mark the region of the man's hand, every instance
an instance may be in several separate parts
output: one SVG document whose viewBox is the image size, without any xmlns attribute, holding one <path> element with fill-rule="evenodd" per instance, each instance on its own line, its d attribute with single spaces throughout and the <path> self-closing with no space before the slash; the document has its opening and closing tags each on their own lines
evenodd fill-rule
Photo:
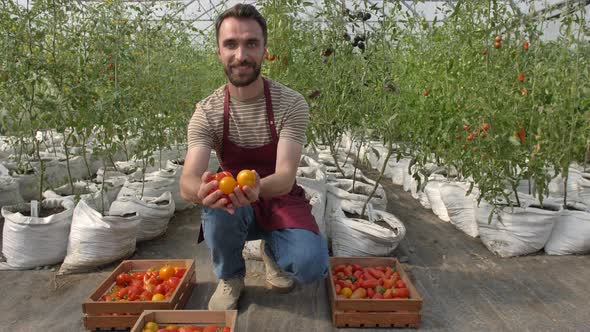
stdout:
<svg viewBox="0 0 590 332">
<path fill-rule="evenodd" d="M 215 208 L 222 209 L 226 210 L 228 213 L 233 214 L 235 213 L 235 208 L 232 204 L 228 199 L 223 197 L 224 195 L 222 191 L 218 189 L 218 181 L 214 180 L 214 175 L 206 170 L 203 174 L 201 178 L 201 184 L 197 194 L 203 206 L 207 206 L 211 208 Z"/>
<path fill-rule="evenodd" d="M 259 197 L 260 191 L 260 177 L 256 171 L 252 170 L 256 176 L 254 187 L 245 186 L 241 189 L 238 185 L 234 190 L 234 192 L 229 194 L 229 198 L 231 201 L 231 205 L 236 208 L 248 205 L 257 201 Z"/>
</svg>

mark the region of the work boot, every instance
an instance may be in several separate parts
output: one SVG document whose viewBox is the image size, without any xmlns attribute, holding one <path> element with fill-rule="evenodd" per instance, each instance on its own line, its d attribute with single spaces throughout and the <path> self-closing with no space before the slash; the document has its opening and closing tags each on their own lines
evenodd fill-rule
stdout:
<svg viewBox="0 0 590 332">
<path fill-rule="evenodd" d="M 244 287 L 244 279 L 240 277 L 228 279 L 227 280 L 221 279 L 220 280 L 216 289 L 209 302 L 208 306 L 209 310 L 229 310 L 236 309 L 238 300 Z"/>
<path fill-rule="evenodd" d="M 262 259 L 265 265 L 266 273 L 266 285 L 268 289 L 271 289 L 281 293 L 286 293 L 292 290 L 294 286 L 294 281 L 284 272 L 280 269 L 272 258 L 266 253 L 265 246 L 265 241 L 263 240 L 260 247 Z"/>
</svg>

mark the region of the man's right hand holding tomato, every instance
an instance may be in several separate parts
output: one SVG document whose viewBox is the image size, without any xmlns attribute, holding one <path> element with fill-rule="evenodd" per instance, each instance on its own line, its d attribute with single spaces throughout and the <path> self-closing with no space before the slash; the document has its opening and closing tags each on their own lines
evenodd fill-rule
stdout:
<svg viewBox="0 0 590 332">
<path fill-rule="evenodd" d="M 201 176 L 201 184 L 197 195 L 200 200 L 202 205 L 212 208 L 225 209 L 229 214 L 234 214 L 236 208 L 248 205 L 258 200 L 260 192 L 260 178 L 256 171 L 251 171 L 246 177 L 251 178 L 246 182 L 251 183 L 252 173 L 255 178 L 253 186 L 245 185 L 236 185 L 233 191 L 226 196 L 219 188 L 219 184 L 224 176 L 231 176 L 230 173 L 224 172 L 213 174 L 207 171 Z M 238 176 L 238 182 L 242 182 L 240 176 L 242 172 Z"/>
</svg>

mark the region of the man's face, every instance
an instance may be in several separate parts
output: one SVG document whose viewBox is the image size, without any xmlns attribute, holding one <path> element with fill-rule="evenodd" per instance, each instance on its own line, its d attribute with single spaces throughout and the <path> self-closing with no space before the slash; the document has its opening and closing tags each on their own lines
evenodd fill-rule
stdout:
<svg viewBox="0 0 590 332">
<path fill-rule="evenodd" d="M 262 29 L 258 23 L 252 19 L 238 19 L 231 17 L 224 20 L 220 27 L 218 35 L 218 54 L 223 64 L 225 73 L 229 80 L 234 86 L 239 87 L 247 86 L 256 80 L 260 74 L 262 60 L 265 52 L 264 39 Z"/>
</svg>

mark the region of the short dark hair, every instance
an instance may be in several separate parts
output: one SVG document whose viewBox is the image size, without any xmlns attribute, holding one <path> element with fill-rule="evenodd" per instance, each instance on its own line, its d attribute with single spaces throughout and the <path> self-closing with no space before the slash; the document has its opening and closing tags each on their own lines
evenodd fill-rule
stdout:
<svg viewBox="0 0 590 332">
<path fill-rule="evenodd" d="M 233 17 L 239 19 L 253 19 L 259 24 L 262 29 L 264 41 L 264 45 L 268 44 L 267 43 L 267 26 L 266 21 L 257 9 L 253 6 L 249 4 L 236 4 L 236 5 L 226 10 L 221 14 L 217 18 L 215 23 L 216 33 L 216 39 L 218 43 L 219 33 L 220 27 L 222 23 L 226 18 Z"/>
</svg>

